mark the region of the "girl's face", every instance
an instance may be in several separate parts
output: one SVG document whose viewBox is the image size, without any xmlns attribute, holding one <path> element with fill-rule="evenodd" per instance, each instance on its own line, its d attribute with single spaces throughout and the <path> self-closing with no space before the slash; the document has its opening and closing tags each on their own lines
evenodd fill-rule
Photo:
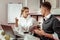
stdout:
<svg viewBox="0 0 60 40">
<path fill-rule="evenodd" d="M 23 13 L 23 16 L 27 17 L 29 13 L 29 9 L 25 9 Z"/>
</svg>

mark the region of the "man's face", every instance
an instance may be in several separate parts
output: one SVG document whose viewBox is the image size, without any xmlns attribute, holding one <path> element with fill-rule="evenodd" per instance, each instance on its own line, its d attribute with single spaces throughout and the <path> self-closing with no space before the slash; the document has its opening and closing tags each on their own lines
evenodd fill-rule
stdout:
<svg viewBox="0 0 60 40">
<path fill-rule="evenodd" d="M 45 16 L 47 9 L 46 7 L 41 6 L 41 12 L 42 16 Z"/>
</svg>

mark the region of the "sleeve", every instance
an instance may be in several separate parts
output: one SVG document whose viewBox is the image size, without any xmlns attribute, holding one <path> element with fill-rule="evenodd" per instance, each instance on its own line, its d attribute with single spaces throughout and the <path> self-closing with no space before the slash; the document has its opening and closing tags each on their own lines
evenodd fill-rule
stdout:
<svg viewBox="0 0 60 40">
<path fill-rule="evenodd" d="M 54 32 L 56 32 L 59 38 L 60 36 L 60 21 L 58 19 L 54 19 L 53 24 L 53 28 Z"/>
<path fill-rule="evenodd" d="M 55 40 L 59 40 L 57 33 L 54 32 L 53 37 Z"/>
<path fill-rule="evenodd" d="M 24 36 L 23 30 L 22 30 L 21 26 L 17 26 L 19 27 L 15 27 L 14 30 L 14 34 L 22 37 Z"/>
</svg>

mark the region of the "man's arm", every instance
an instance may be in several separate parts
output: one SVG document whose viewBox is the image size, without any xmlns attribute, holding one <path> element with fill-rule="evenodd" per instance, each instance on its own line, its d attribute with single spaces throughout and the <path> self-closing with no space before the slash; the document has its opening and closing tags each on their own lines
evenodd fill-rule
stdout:
<svg viewBox="0 0 60 40">
<path fill-rule="evenodd" d="M 51 34 L 45 33 L 44 36 L 50 38 L 54 40 L 59 40 L 57 33 L 54 32 L 54 34 Z"/>
<path fill-rule="evenodd" d="M 53 39 L 53 34 L 50 34 L 47 33 L 43 34 L 43 36 Z"/>
<path fill-rule="evenodd" d="M 60 21 L 57 19 L 55 19 L 53 23 L 53 29 L 56 34 L 57 32 L 57 36 L 60 37 Z"/>
<path fill-rule="evenodd" d="M 42 36 L 43 36 L 53 39 L 53 35 L 51 34 L 49 34 L 45 32 L 41 29 L 42 30 L 35 29 L 34 32 L 39 35 Z"/>
</svg>

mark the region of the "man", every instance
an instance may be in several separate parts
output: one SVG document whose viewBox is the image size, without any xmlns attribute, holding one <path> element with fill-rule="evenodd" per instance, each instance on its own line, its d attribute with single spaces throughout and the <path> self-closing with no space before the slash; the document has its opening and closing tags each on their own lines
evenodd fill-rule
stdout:
<svg viewBox="0 0 60 40">
<path fill-rule="evenodd" d="M 59 20 L 52 15 L 51 16 L 50 10 L 51 12 L 51 4 L 49 2 L 45 2 L 41 4 L 41 11 L 44 21 L 42 25 L 42 29 L 38 30 L 40 29 L 35 29 L 34 32 L 35 34 L 39 35 L 41 40 L 59 40 L 58 37 L 57 37 L 53 34 L 55 33 L 56 35 L 59 34 L 60 30 L 59 32 L 60 28 L 60 25 Z"/>
</svg>

